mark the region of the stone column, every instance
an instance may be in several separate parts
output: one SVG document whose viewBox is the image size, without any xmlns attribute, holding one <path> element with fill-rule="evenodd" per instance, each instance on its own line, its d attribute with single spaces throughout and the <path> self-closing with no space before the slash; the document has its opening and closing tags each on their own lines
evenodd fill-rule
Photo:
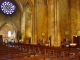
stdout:
<svg viewBox="0 0 80 60">
<path fill-rule="evenodd" d="M 54 44 L 54 34 L 55 36 L 54 31 L 54 0 L 49 0 L 51 1 L 48 0 L 48 4 L 47 2 L 48 8 L 48 36 L 49 44 L 50 46 L 50 42 L 49 37 L 51 37 L 51 46 L 55 45 Z"/>
<path fill-rule="evenodd" d="M 33 44 L 37 43 L 35 41 L 35 10 L 36 9 L 32 8 L 32 39 L 31 43 Z"/>
<path fill-rule="evenodd" d="M 24 42 L 25 34 L 25 12 L 23 12 L 21 22 L 21 28 L 22 38 L 22 42 Z"/>
<path fill-rule="evenodd" d="M 48 2 L 48 37 L 52 36 L 51 37 L 51 46 L 56 46 L 56 47 L 60 46 L 60 35 L 59 31 L 60 33 L 59 29 L 60 31 L 59 26 L 59 4 L 57 0 L 51 0 L 49 1 Z"/>
<path fill-rule="evenodd" d="M 38 8 L 37 4 L 38 6 L 38 0 L 35 0 L 34 3 L 35 4 L 34 7 L 35 8 L 33 12 L 34 16 L 34 20 L 32 21 L 33 29 L 32 27 L 33 32 L 32 30 L 33 35 L 33 39 L 32 43 L 35 44 L 37 43 L 37 18 Z"/>
<path fill-rule="evenodd" d="M 54 46 L 58 47 L 59 45 L 60 47 L 60 36 L 59 29 L 60 31 L 59 26 L 59 5 L 58 0 L 55 0 L 54 3 L 54 10 L 55 8 L 54 15 L 55 13 L 54 20 L 55 20 L 54 25 L 55 23 L 54 28 L 54 35 L 55 33 L 54 38 Z"/>
</svg>

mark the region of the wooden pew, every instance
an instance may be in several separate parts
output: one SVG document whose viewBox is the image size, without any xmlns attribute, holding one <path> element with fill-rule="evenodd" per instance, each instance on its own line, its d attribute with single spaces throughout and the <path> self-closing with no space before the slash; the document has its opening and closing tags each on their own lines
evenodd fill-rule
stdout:
<svg viewBox="0 0 80 60">
<path fill-rule="evenodd" d="M 55 60 L 59 60 L 59 58 L 62 58 L 63 60 L 68 60 L 70 58 L 70 56 L 66 57 L 67 54 L 69 54 L 69 53 L 75 53 L 75 56 L 77 56 L 77 58 L 76 58 L 78 60 L 79 58 L 78 58 L 79 56 L 77 55 L 78 52 L 77 52 L 77 50 L 75 50 L 73 51 L 73 50 L 70 50 L 66 48 L 54 48 L 54 47 L 38 46 L 38 45 L 22 44 L 20 45 L 18 44 L 18 45 L 21 48 L 21 50 L 23 50 L 24 53 L 25 53 L 24 51 L 27 49 L 27 52 L 26 53 L 30 54 L 30 55 L 33 54 L 34 55 L 34 57 L 37 57 L 35 56 L 37 52 L 39 56 L 38 57 L 43 54 L 45 56 L 45 59 L 49 56 L 50 53 Z M 69 50 L 69 52 L 67 50 Z M 61 56 L 63 56 L 61 57 Z M 42 58 L 44 58 L 42 57 Z M 76 52 L 75 51 L 76 51 Z M 37 58 L 36 58 L 37 59 Z"/>
<path fill-rule="evenodd" d="M 45 60 L 44 56 L 33 56 L 35 57 L 31 57 L 21 58 L 11 59 L 14 60 Z"/>
<path fill-rule="evenodd" d="M 34 57 L 28 57 L 24 58 L 20 58 L 12 59 L 13 60 L 34 60 Z"/>
</svg>

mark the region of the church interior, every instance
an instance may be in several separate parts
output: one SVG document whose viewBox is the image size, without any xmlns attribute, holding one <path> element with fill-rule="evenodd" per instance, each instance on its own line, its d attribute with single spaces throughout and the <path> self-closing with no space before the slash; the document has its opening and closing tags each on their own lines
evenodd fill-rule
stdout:
<svg viewBox="0 0 80 60">
<path fill-rule="evenodd" d="M 0 60 L 2 59 L 9 60 L 7 59 L 16 60 L 61 60 L 80 60 L 80 24 L 79 26 L 80 22 L 80 0 L 0 0 L 0 47 L 3 49 L 0 49 Z M 8 56 L 5 55 L 8 54 Z M 34 57 L 29 57 L 32 56 Z M 6 53 L 3 53 L 4 52 Z M 23 58 L 24 57 L 26 58 Z"/>
</svg>

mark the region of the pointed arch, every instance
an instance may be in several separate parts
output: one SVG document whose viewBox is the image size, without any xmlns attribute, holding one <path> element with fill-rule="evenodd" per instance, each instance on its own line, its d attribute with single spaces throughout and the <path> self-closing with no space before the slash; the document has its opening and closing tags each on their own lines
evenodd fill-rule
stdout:
<svg viewBox="0 0 80 60">
<path fill-rule="evenodd" d="M 10 43 L 11 39 L 15 39 L 16 43 L 17 42 L 16 37 L 17 33 L 17 29 L 15 25 L 11 22 L 10 21 L 8 22 L 3 23 L 0 27 L 0 35 L 2 35 L 3 41 L 3 43 L 5 39 L 9 39 L 8 40 Z M 11 32 L 11 36 L 9 38 L 8 34 L 9 30 Z"/>
<path fill-rule="evenodd" d="M 11 22 L 7 22 L 3 23 L 0 27 L 0 35 L 6 35 L 7 37 L 8 31 L 11 31 L 13 36 L 14 33 L 15 35 L 15 39 L 16 38 L 16 34 L 15 33 L 17 32 L 17 29 L 15 25 Z"/>
<path fill-rule="evenodd" d="M 22 6 L 26 7 L 26 4 L 29 3 L 30 7 L 33 7 L 33 4 L 31 0 L 24 0 L 23 4 L 24 2 L 24 5 Z"/>
<path fill-rule="evenodd" d="M 23 11 L 23 7 L 19 0 L 14 0 L 18 5 L 22 14 Z"/>
<path fill-rule="evenodd" d="M 10 22 L 5 22 L 5 23 L 1 25 L 0 29 L 1 31 L 1 28 L 7 24 L 11 25 L 13 28 L 14 29 L 17 31 L 17 29 L 15 25 L 11 22 L 9 21 Z"/>
</svg>

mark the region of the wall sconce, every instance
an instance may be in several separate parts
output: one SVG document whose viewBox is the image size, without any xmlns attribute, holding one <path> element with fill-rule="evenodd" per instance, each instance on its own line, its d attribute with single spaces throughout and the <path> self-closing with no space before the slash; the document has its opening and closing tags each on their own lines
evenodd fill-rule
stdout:
<svg viewBox="0 0 80 60">
<path fill-rule="evenodd" d="M 40 34 L 43 36 L 45 36 L 45 33 Z"/>
<path fill-rule="evenodd" d="M 65 35 L 69 35 L 69 32 L 67 31 L 65 31 Z"/>
<path fill-rule="evenodd" d="M 80 30 L 78 30 L 77 33 L 77 35 L 80 35 Z"/>
</svg>

